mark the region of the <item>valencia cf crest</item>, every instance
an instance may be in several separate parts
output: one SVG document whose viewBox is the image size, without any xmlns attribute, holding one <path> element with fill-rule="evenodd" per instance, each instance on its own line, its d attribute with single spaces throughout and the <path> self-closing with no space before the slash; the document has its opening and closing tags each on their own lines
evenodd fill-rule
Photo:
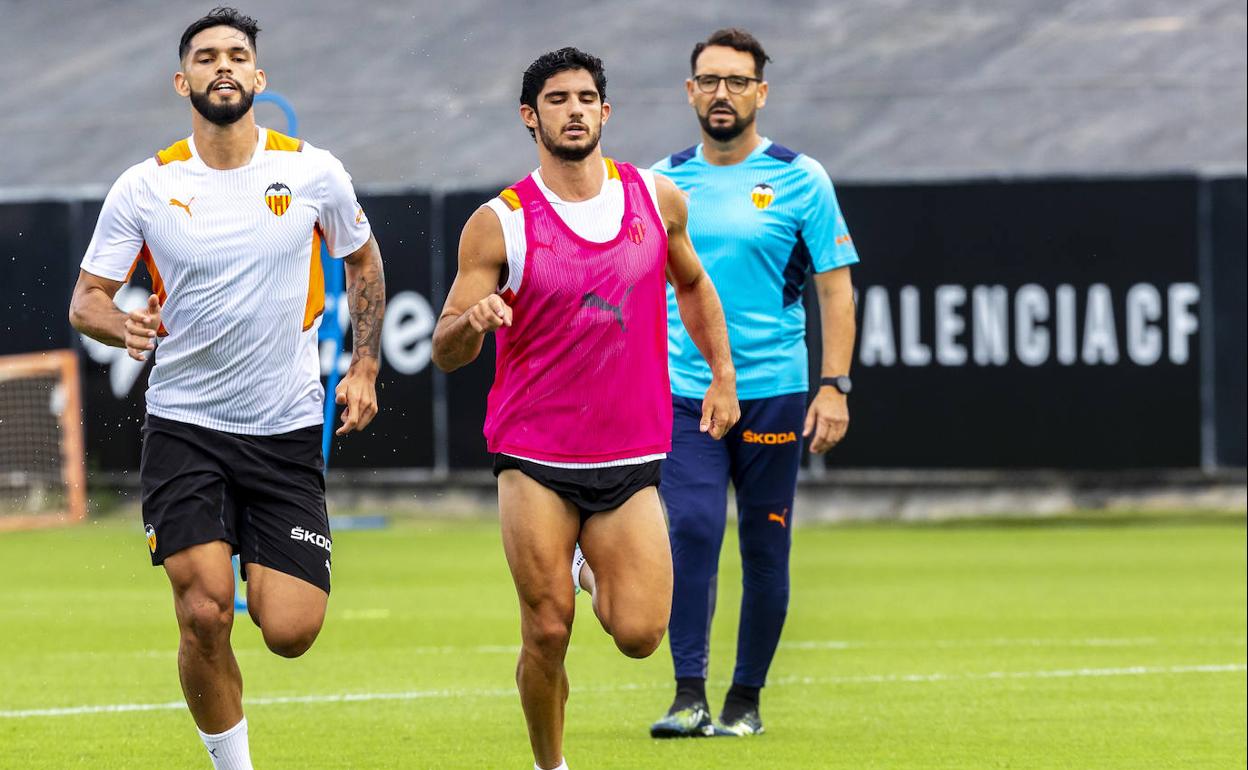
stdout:
<svg viewBox="0 0 1248 770">
<path fill-rule="evenodd" d="M 274 183 L 269 186 L 265 192 L 265 201 L 269 209 L 277 216 L 282 216 L 290 206 L 292 196 L 290 188 L 282 183 Z"/>
<path fill-rule="evenodd" d="M 150 552 L 154 554 L 157 546 L 157 540 L 154 528 L 151 524 L 146 524 L 145 529 L 146 541 L 149 548 Z"/>
<path fill-rule="evenodd" d="M 639 217 L 634 217 L 628 228 L 628 236 L 631 241 L 636 244 L 641 244 L 645 237 L 646 231 L 644 221 Z"/>
<path fill-rule="evenodd" d="M 773 202 L 775 195 L 774 189 L 768 184 L 763 183 L 757 185 L 752 189 L 751 198 L 754 205 L 761 210 L 766 209 Z"/>
</svg>

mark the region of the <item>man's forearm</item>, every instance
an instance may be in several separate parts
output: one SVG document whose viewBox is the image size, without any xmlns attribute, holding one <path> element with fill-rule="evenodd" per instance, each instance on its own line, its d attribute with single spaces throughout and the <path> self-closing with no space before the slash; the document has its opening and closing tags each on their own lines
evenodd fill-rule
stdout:
<svg viewBox="0 0 1248 770">
<path fill-rule="evenodd" d="M 852 291 L 821 294 L 820 299 L 821 334 L 823 350 L 821 366 L 821 377 L 831 377 L 850 374 L 856 331 L 855 312 Z"/>
<path fill-rule="evenodd" d="M 479 354 L 482 347 L 485 334 L 475 330 L 469 320 L 467 313 L 457 314 L 444 314 L 439 320 L 433 336 L 432 360 L 442 371 L 451 372 L 475 360 Z"/>
<path fill-rule="evenodd" d="M 383 268 L 380 256 L 374 253 L 370 258 L 357 265 L 350 262 L 346 264 L 347 294 L 353 335 L 352 344 L 353 349 L 352 366 L 362 362 L 378 363 L 380 354 L 380 337 L 384 320 L 385 298 L 385 288 Z"/>
<path fill-rule="evenodd" d="M 703 272 L 692 284 L 674 286 L 680 317 L 694 343 L 710 367 L 713 375 L 716 379 L 735 381 L 735 369 L 733 365 L 724 313 L 717 293 L 709 277 Z"/>
<path fill-rule="evenodd" d="M 70 322 L 75 329 L 93 339 L 114 347 L 125 347 L 125 324 L 127 317 L 104 292 L 97 289 L 88 289 L 70 303 Z"/>
</svg>

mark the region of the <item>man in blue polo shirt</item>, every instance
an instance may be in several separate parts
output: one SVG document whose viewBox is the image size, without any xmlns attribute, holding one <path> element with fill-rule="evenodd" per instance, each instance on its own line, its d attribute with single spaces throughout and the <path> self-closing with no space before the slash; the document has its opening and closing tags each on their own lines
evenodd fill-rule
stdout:
<svg viewBox="0 0 1248 770">
<path fill-rule="evenodd" d="M 827 173 L 817 161 L 760 136 L 755 120 L 769 93 L 762 71 L 768 58 L 759 42 L 745 30 L 724 28 L 693 48 L 687 97 L 701 124 L 702 143 L 659 161 L 653 168 L 672 179 L 689 197 L 688 231 L 725 308 L 743 417 L 721 443 L 699 430 L 700 402 L 711 381 L 710 371 L 684 328 L 669 289 L 669 359 L 674 405 L 673 448 L 662 468 L 661 492 L 669 517 L 675 581 L 669 636 L 675 669 L 676 696 L 667 714 L 650 728 L 653 737 L 712 735 L 741 736 L 762 733 L 758 698 L 781 634 L 789 597 L 788 569 L 795 489 L 803 438 L 810 438 L 810 452 L 823 453 L 840 441 L 848 427 L 849 372 L 855 333 L 854 307 L 849 267 L 859 261 Z M 743 588 L 735 672 L 718 721 L 712 722 L 705 689 L 718 560 L 726 523 L 727 486 L 731 480 L 736 493 Z M 812 271 L 819 300 L 823 347 L 820 387 L 810 406 L 803 288 Z"/>
</svg>

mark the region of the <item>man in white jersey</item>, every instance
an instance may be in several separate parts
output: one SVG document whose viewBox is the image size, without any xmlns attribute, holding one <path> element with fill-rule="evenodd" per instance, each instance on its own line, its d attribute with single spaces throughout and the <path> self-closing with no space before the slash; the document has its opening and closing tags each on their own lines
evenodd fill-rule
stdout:
<svg viewBox="0 0 1248 770">
<path fill-rule="evenodd" d="M 574 613 L 574 581 L 592 594 L 594 613 L 621 651 L 636 659 L 650 655 L 660 644 L 670 609 L 673 567 L 657 490 L 659 461 L 670 447 L 671 419 L 667 379 L 665 285 L 673 284 L 680 315 L 714 375 L 702 403 L 702 430 L 717 440 L 736 422 L 739 412 L 725 322 L 717 296 L 687 238 L 685 200 L 671 181 L 603 157 L 598 138 L 610 112 L 601 60 L 576 49 L 566 48 L 540 56 L 523 75 L 520 116 L 536 141 L 540 168 L 476 211 L 466 224 L 459 244 L 459 268 L 434 335 L 433 361 L 448 372 L 475 360 L 487 333 L 495 333 L 498 355 L 485 428 L 498 482 L 503 545 L 519 599 L 522 643 L 516 676 L 537 770 L 567 767 L 563 753 L 564 706 L 570 690 L 564 664 Z M 572 581 L 566 571 L 578 540 L 586 558 L 574 560 Z"/>
<path fill-rule="evenodd" d="M 256 125 L 251 103 L 267 82 L 256 62 L 256 22 L 231 8 L 218 8 L 189 26 L 181 37 L 174 90 L 191 101 L 193 134 L 121 174 L 105 201 L 71 301 L 70 318 L 75 328 L 140 360 L 155 355 L 149 384 L 141 466 L 142 505 L 146 539 L 154 565 L 163 565 L 171 583 L 180 634 L 178 665 L 184 695 L 214 767 L 236 770 L 251 768 L 241 696 L 241 675 L 230 645 L 234 589 L 231 553 L 239 553 L 247 582 L 249 612 L 271 650 L 287 658 L 304 654 L 319 633 L 328 603 L 332 547 L 325 507 L 321 433 L 324 393 L 319 378 L 317 331 L 325 303 L 320 244 L 345 262 L 354 344 L 353 360 L 335 395 L 345 407 L 339 435 L 366 427 L 376 413 L 375 381 L 385 293 L 380 253 L 343 165 L 331 154 Z M 145 262 L 155 289 L 145 308 L 126 314 L 112 300 L 140 262 Z"/>
</svg>

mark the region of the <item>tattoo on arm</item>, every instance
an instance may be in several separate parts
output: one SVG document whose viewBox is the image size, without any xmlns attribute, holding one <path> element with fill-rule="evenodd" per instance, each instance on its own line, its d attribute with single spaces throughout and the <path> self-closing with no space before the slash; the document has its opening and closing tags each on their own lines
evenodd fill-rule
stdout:
<svg viewBox="0 0 1248 770">
<path fill-rule="evenodd" d="M 385 285 L 380 256 L 373 249 L 369 258 L 354 271 L 356 275 L 347 288 L 348 302 L 353 333 L 353 363 L 366 358 L 379 359 L 379 343 L 384 316 L 385 298 Z"/>
</svg>

